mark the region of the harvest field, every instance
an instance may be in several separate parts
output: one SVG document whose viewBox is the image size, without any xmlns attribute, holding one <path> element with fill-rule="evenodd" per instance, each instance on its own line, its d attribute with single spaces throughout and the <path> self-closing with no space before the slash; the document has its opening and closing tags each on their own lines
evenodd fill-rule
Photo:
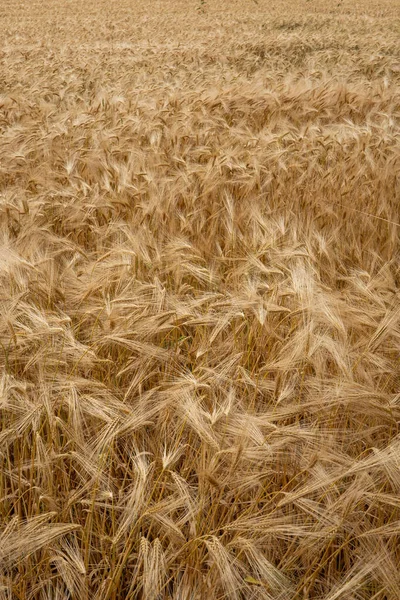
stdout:
<svg viewBox="0 0 400 600">
<path fill-rule="evenodd" d="M 0 600 L 398 600 L 400 596 L 400 0 L 84 0 L 3 0 L 0 7 L 0 580 Z"/>
</svg>

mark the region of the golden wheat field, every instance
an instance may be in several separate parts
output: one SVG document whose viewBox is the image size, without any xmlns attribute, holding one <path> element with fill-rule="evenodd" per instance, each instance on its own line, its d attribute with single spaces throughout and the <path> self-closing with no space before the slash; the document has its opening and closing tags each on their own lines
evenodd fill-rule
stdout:
<svg viewBox="0 0 400 600">
<path fill-rule="evenodd" d="M 400 0 L 31 0 L 2 0 L 0 16 L 0 600 L 396 600 L 400 599 Z"/>
</svg>

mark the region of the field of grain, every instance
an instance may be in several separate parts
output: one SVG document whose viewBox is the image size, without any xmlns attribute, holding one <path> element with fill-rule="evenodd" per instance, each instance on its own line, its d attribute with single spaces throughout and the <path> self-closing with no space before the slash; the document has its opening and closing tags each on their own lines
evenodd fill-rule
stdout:
<svg viewBox="0 0 400 600">
<path fill-rule="evenodd" d="M 399 600 L 400 592 L 400 0 L 120 0 L 3 0 L 0 7 L 0 558 L 0 600 Z"/>
</svg>

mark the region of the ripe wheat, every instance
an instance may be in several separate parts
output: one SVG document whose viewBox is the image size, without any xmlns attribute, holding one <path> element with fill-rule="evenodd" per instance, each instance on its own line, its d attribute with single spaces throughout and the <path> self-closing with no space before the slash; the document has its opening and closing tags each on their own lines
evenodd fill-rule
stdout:
<svg viewBox="0 0 400 600">
<path fill-rule="evenodd" d="M 0 600 L 236 600 L 398 600 L 400 596 L 400 273 L 400 86 L 400 5 L 398 0 L 229 1 L 47 0 L 26 2 L 3 0 L 0 15 L 0 404 Z"/>
</svg>

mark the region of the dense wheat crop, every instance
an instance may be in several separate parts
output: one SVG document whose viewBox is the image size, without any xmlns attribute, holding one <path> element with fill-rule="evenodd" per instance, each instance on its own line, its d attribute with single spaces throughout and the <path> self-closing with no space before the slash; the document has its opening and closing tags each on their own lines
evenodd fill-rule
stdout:
<svg viewBox="0 0 400 600">
<path fill-rule="evenodd" d="M 398 0 L 280 0 L 205 0 L 39 0 L 28 2 L 3 0 L 0 14 L 0 600 L 398 600 L 400 596 L 400 128 L 400 4 Z"/>
</svg>

